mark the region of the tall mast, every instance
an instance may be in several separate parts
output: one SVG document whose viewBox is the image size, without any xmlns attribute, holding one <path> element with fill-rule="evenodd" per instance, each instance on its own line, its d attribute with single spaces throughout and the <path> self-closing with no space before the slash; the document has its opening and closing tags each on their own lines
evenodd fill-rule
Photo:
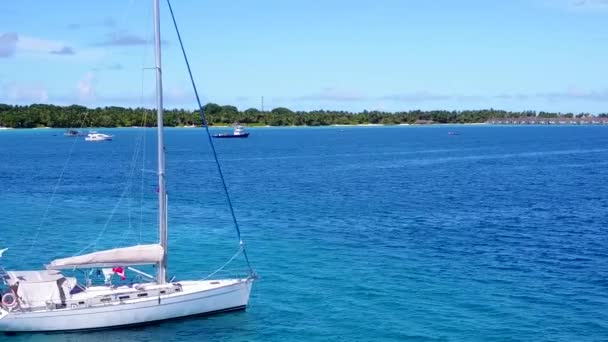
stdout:
<svg viewBox="0 0 608 342">
<path fill-rule="evenodd" d="M 157 284 L 164 284 L 166 281 L 167 259 L 167 199 L 166 190 L 165 167 L 164 133 L 163 126 L 163 102 L 162 81 L 161 56 L 160 19 L 159 0 L 153 0 L 154 14 L 154 33 L 155 55 L 156 85 L 157 126 L 158 153 L 158 191 L 159 213 L 158 217 L 159 231 L 159 242 L 163 250 L 163 256 L 162 260 L 157 266 Z"/>
</svg>

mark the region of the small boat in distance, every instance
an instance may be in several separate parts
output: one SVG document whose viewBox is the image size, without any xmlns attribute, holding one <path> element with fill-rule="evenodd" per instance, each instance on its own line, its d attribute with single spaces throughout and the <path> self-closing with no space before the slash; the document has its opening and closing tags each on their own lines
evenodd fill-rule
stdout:
<svg viewBox="0 0 608 342">
<path fill-rule="evenodd" d="M 78 137 L 85 136 L 85 134 L 84 132 L 72 129 L 68 129 L 64 134 L 64 136 L 71 137 Z"/>
<path fill-rule="evenodd" d="M 88 134 L 85 138 L 86 141 L 108 141 L 112 140 L 113 136 L 111 135 L 104 134 L 93 131 L 92 131 L 88 133 Z"/>
<path fill-rule="evenodd" d="M 214 138 L 247 138 L 249 135 L 249 133 L 245 131 L 244 127 L 237 123 L 237 124 L 234 125 L 234 128 L 233 133 L 221 133 L 213 135 Z"/>
<path fill-rule="evenodd" d="M 449 133 L 448 131 L 448 135 L 461 135 L 457 132 L 450 131 Z"/>
</svg>

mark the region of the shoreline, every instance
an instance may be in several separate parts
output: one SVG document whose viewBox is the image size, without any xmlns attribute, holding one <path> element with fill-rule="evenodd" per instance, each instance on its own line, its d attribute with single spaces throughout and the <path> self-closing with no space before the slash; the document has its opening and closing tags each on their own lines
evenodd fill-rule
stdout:
<svg viewBox="0 0 608 342">
<path fill-rule="evenodd" d="M 456 126 L 479 125 L 500 126 L 484 123 L 451 123 L 443 124 L 445 123 L 427 124 L 412 124 L 402 123 L 400 124 L 342 124 L 320 125 L 313 126 L 305 125 L 289 125 L 281 126 L 261 125 L 243 126 L 249 129 L 262 128 L 312 128 L 335 127 L 340 127 L 344 128 L 349 127 L 389 127 L 412 126 Z M 86 127 L 75 129 L 84 131 L 102 129 L 133 129 L 137 128 L 156 129 L 156 126 L 147 127 L 139 126 L 125 126 L 121 127 Z M 61 130 L 66 130 L 71 128 L 57 127 L 38 127 L 24 128 L 0 127 L 0 130 L 44 130 L 48 129 Z M 204 126 L 164 126 L 164 128 L 171 129 L 183 129 L 204 128 Z M 217 128 L 226 129 L 231 128 L 234 126 L 222 125 L 209 126 L 210 129 Z"/>
<path fill-rule="evenodd" d="M 454 123 L 410 124 L 406 123 L 396 124 L 337 124 L 312 126 L 304 125 L 279 126 L 261 125 L 243 126 L 248 129 L 265 128 L 326 128 L 331 127 L 340 128 L 373 127 L 435 127 L 458 126 L 487 126 L 491 127 L 536 126 L 540 127 L 547 126 L 608 126 L 605 124 L 555 124 L 551 125 L 545 124 L 503 124 L 480 122 L 482 123 Z M 70 128 L 54 127 L 40 127 L 24 128 L 0 127 L 0 131 L 41 130 L 66 130 Z M 137 128 L 156 129 L 156 126 L 149 127 L 135 126 L 129 126 L 127 127 L 89 127 L 77 129 L 83 131 L 105 129 L 133 129 Z M 204 126 L 164 126 L 168 129 L 191 129 L 204 128 Z M 232 127 L 227 125 L 214 125 L 208 127 L 211 129 L 228 129 Z"/>
</svg>

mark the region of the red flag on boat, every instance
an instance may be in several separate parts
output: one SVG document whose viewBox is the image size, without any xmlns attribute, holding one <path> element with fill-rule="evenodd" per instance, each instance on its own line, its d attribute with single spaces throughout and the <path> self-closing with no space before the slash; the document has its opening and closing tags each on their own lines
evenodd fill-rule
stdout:
<svg viewBox="0 0 608 342">
<path fill-rule="evenodd" d="M 112 272 L 113 272 L 119 276 L 120 276 L 121 280 L 125 280 L 126 278 L 125 274 L 124 269 L 123 267 L 114 267 L 113 269 L 112 267 Z"/>
</svg>

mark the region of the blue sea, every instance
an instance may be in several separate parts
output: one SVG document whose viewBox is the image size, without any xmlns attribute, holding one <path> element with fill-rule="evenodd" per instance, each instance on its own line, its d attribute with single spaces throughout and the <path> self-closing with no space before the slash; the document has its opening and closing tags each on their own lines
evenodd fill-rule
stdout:
<svg viewBox="0 0 608 342">
<path fill-rule="evenodd" d="M 251 128 L 249 139 L 222 139 L 215 142 L 251 261 L 260 278 L 255 284 L 247 311 L 166 323 L 131 329 L 65 334 L 0 336 L 1 341 L 514 341 L 608 341 L 608 127 L 580 126 L 461 126 L 280 128 Z M 53 259 L 104 248 L 152 242 L 156 239 L 155 131 L 151 129 L 99 129 L 115 135 L 115 141 L 96 143 L 63 136 L 62 129 L 0 131 L 0 247 L 9 247 L 1 261 L 6 268 L 40 268 Z M 166 131 L 170 222 L 170 275 L 182 279 L 206 277 L 232 256 L 239 246 L 204 130 L 171 128 Z M 219 273 L 226 276 L 246 270 L 241 258 Z"/>
</svg>

